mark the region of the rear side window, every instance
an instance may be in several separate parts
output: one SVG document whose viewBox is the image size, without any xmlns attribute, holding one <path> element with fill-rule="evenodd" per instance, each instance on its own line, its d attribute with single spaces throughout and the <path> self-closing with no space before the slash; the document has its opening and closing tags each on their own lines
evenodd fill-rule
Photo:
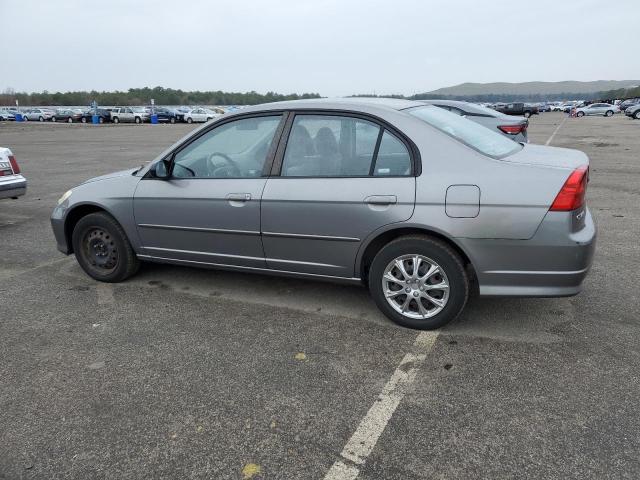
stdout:
<svg viewBox="0 0 640 480">
<path fill-rule="evenodd" d="M 389 176 L 408 175 L 411 170 L 411 161 L 409 153 L 405 144 L 392 134 L 385 130 L 380 143 L 378 154 L 376 160 L 374 171 L 374 176 Z"/>
<path fill-rule="evenodd" d="M 406 146 L 396 137 L 376 123 L 361 118 L 336 115 L 316 115 L 298 114 L 295 118 L 289 135 L 282 165 L 281 176 L 286 177 L 364 177 L 372 175 L 402 176 L 411 174 L 411 159 Z"/>
<path fill-rule="evenodd" d="M 473 121 L 432 106 L 422 106 L 405 110 L 410 114 L 422 120 L 437 129 L 485 155 L 495 158 L 503 158 L 521 150 L 522 146 L 518 143 Z"/>
</svg>

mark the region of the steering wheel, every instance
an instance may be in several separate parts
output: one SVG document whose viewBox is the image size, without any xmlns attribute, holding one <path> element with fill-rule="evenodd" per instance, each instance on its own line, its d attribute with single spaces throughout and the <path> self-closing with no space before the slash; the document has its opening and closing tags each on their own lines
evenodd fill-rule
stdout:
<svg viewBox="0 0 640 480">
<path fill-rule="evenodd" d="M 207 168 L 210 177 L 238 177 L 242 176 L 241 171 L 237 164 L 226 154 L 219 152 L 214 152 L 209 155 L 207 159 Z M 216 164 L 213 160 L 214 157 L 220 157 L 227 163 L 223 165 Z"/>
</svg>

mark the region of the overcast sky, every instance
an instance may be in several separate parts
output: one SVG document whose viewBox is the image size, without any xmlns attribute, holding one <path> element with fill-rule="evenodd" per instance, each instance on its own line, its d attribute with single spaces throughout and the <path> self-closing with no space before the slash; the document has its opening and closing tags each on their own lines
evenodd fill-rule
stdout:
<svg viewBox="0 0 640 480">
<path fill-rule="evenodd" d="M 316 92 L 326 96 L 360 93 L 417 93 L 465 82 L 636 79 L 640 77 L 640 23 L 640 0 L 506 0 L 173 0 L 0 0 L 0 14 L 4 33 L 0 45 L 0 90 L 11 87 L 18 91 L 109 90 L 160 86 L 193 90 Z"/>
</svg>

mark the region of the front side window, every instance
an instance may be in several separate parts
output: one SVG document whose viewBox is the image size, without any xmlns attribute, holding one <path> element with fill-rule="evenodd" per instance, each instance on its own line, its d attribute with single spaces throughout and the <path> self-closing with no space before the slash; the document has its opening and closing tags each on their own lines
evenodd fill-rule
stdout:
<svg viewBox="0 0 640 480">
<path fill-rule="evenodd" d="M 461 142 L 485 155 L 496 158 L 502 158 L 515 153 L 523 148 L 520 144 L 473 121 L 432 106 L 422 106 L 405 110 L 410 114 L 422 120 L 428 124 Z"/>
<path fill-rule="evenodd" d="M 207 132 L 178 152 L 174 157 L 173 176 L 180 178 L 231 178 L 260 177 L 276 131 L 281 119 L 281 115 L 274 115 L 239 119 L 223 124 Z"/>
<path fill-rule="evenodd" d="M 382 126 L 360 118 L 335 115 L 296 115 L 289 136 L 284 156 L 281 175 L 285 177 L 362 177 L 369 176 L 373 168 L 376 175 L 376 166 L 380 160 L 384 165 L 380 174 L 393 175 L 409 175 L 411 168 L 391 168 L 394 161 L 393 152 L 387 152 L 382 159 L 378 154 L 378 150 L 382 151 L 382 144 L 377 148 Z"/>
</svg>

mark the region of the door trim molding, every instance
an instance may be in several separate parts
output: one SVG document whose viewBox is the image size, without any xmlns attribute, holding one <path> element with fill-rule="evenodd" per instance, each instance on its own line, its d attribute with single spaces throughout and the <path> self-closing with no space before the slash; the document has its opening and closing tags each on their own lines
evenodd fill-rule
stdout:
<svg viewBox="0 0 640 480">
<path fill-rule="evenodd" d="M 218 233 L 227 234 L 250 235 L 260 235 L 259 231 L 238 230 L 228 229 L 207 228 L 203 227 L 197 227 L 179 226 L 171 225 L 149 224 L 137 224 L 137 226 L 143 228 L 162 229 L 171 230 L 188 231 L 199 232 Z"/>
<path fill-rule="evenodd" d="M 330 236 L 307 234 L 286 233 L 272 232 L 262 232 L 262 236 L 273 237 L 289 238 L 306 239 L 311 239 L 329 241 L 359 242 L 360 242 L 360 238 L 350 237 L 334 236 Z"/>
</svg>

